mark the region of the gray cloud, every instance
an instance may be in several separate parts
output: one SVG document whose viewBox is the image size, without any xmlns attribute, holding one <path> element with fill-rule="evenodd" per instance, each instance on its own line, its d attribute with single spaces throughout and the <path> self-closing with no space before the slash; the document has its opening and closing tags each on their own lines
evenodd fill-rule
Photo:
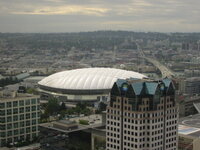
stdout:
<svg viewBox="0 0 200 150">
<path fill-rule="evenodd" d="M 158 0 L 88 0 L 19 0 L 5 0 L 7 1 L 0 0 L 0 32 L 69 32 L 97 30 L 122 30 L 145 31 L 174 32 L 176 31 L 181 32 L 200 32 L 200 0 L 164 0 L 166 1 Z"/>
</svg>

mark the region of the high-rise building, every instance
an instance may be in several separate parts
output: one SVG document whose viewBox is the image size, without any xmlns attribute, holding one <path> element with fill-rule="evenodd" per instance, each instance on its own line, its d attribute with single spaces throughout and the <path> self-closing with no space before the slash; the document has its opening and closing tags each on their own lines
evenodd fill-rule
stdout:
<svg viewBox="0 0 200 150">
<path fill-rule="evenodd" d="M 164 79 L 160 81 L 124 80 L 119 80 L 115 82 L 112 88 L 110 98 L 110 103 L 107 109 L 106 137 L 106 149 L 109 150 L 177 150 L 178 144 L 177 145 L 178 139 L 178 112 L 176 103 L 175 98 L 175 91 L 173 83 L 170 79 Z"/>
<path fill-rule="evenodd" d="M 15 143 L 21 141 L 31 141 L 36 137 L 38 136 L 38 132 L 39 108 L 39 96 L 30 95 L 26 94 L 16 94 L 12 95 L 13 96 L 7 95 L 1 95 L 0 100 L 0 147 L 10 143 Z"/>
</svg>

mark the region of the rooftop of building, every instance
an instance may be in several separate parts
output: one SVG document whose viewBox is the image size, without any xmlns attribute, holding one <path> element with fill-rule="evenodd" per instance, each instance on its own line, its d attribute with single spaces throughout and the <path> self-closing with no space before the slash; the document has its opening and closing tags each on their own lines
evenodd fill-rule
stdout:
<svg viewBox="0 0 200 150">
<path fill-rule="evenodd" d="M 169 87 L 172 87 L 174 90 L 174 86 L 172 80 L 167 78 L 160 80 L 154 80 L 144 79 L 138 80 L 140 79 L 135 79 L 129 78 L 131 79 L 125 79 L 127 80 L 122 79 L 118 79 L 113 87 L 114 88 L 116 86 L 123 91 L 126 91 L 131 87 L 135 94 L 135 95 L 139 95 L 143 93 L 150 95 L 154 95 L 156 92 L 158 88 L 162 91 L 168 91 Z"/>
<path fill-rule="evenodd" d="M 53 74 L 45 78 L 38 83 L 41 87 L 48 87 L 57 89 L 78 90 L 96 90 L 107 89 L 111 89 L 113 84 L 118 80 L 116 79 L 126 79 L 130 78 L 130 77 L 139 79 L 146 78 L 148 78 L 144 75 L 136 72 L 112 68 L 81 68 L 83 69 L 79 69 L 64 71 Z"/>
<path fill-rule="evenodd" d="M 0 101 L 7 100 L 12 100 L 24 98 L 29 98 L 34 97 L 35 98 L 39 98 L 39 96 L 31 94 L 25 93 L 17 93 L 16 91 L 10 92 L 0 91 Z"/>
<path fill-rule="evenodd" d="M 194 127 L 200 128 L 200 114 L 195 114 L 197 115 L 192 115 L 185 117 L 179 119 L 179 123 L 180 125 L 184 125 Z"/>
<path fill-rule="evenodd" d="M 39 82 L 40 81 L 46 77 L 47 76 L 29 76 L 31 77 L 27 77 L 27 78 L 23 80 L 26 81 Z"/>
<path fill-rule="evenodd" d="M 178 133 L 183 135 L 187 135 L 191 136 L 198 137 L 200 136 L 200 128 L 197 128 L 189 126 L 183 125 L 179 125 L 178 128 Z"/>
<path fill-rule="evenodd" d="M 30 76 L 30 74 L 28 73 L 23 73 L 16 75 L 16 77 L 18 80 L 22 80 Z"/>
<path fill-rule="evenodd" d="M 197 115 L 192 115 L 182 118 L 179 119 L 179 124 L 178 133 L 182 135 L 185 135 L 195 137 L 200 137 L 200 114 L 195 114 Z"/>
<path fill-rule="evenodd" d="M 71 126 L 76 125 L 78 124 L 74 121 L 66 120 L 60 120 L 52 123 L 55 124 L 61 124 L 67 126 Z"/>
</svg>

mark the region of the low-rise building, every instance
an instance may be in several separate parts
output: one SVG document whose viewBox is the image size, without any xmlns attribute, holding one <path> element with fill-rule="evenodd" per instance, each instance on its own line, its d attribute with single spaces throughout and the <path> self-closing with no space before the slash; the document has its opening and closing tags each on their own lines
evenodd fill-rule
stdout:
<svg viewBox="0 0 200 150">
<path fill-rule="evenodd" d="M 200 138 L 198 136 L 194 136 L 193 134 L 186 135 L 179 133 L 179 139 L 178 146 L 179 150 L 199 150 L 200 146 Z"/>
<path fill-rule="evenodd" d="M 179 120 L 178 134 L 179 136 L 178 145 L 178 149 L 181 150 L 199 150 L 200 146 L 200 114 L 196 114 L 198 115 L 191 115 L 187 117 L 181 118 Z"/>
<path fill-rule="evenodd" d="M 199 113 L 200 113 L 200 96 L 180 96 L 178 97 L 179 101 L 179 116 L 182 117 L 192 115 Z"/>
<path fill-rule="evenodd" d="M 185 78 L 179 79 L 178 84 L 178 89 L 176 89 L 180 92 L 178 93 L 183 93 L 189 95 L 198 95 L 200 92 L 200 77 L 191 77 L 189 78 Z"/>
<path fill-rule="evenodd" d="M 58 128 L 64 130 L 69 130 L 78 129 L 78 124 L 76 122 L 72 122 L 67 120 L 59 120 L 61 121 L 53 122 L 53 126 L 54 128 Z"/>
</svg>

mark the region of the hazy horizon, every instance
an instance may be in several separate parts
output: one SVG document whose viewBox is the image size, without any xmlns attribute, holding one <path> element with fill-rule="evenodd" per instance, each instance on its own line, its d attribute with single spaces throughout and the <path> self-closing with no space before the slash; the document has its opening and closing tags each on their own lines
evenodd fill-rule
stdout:
<svg viewBox="0 0 200 150">
<path fill-rule="evenodd" d="M 5 34 L 63 34 L 67 33 L 65 34 L 70 33 L 80 33 L 95 32 L 128 32 L 143 33 L 161 33 L 165 34 L 176 33 L 180 33 L 184 34 L 185 33 L 185 34 L 200 33 L 200 31 L 195 32 L 165 32 L 149 31 L 136 31 L 132 30 L 134 31 L 128 30 L 92 30 L 94 31 L 90 30 L 92 31 L 82 31 L 66 32 L 61 32 L 63 31 L 59 32 L 0 32 L 0 33 Z"/>
<path fill-rule="evenodd" d="M 196 0 L 168 0 L 164 1 L 154 0 L 122 0 L 124 1 L 117 0 L 113 1 L 113 0 L 108 1 L 104 0 L 54 0 L 10 0 L 4 1 L 0 0 L 0 32 L 5 33 L 57 33 L 80 32 L 87 32 L 107 30 L 106 31 L 112 30 L 115 31 L 119 30 L 123 31 L 144 32 L 159 32 L 163 33 L 182 32 L 186 33 L 193 32 L 200 32 L 200 8 L 199 10 L 200 1 Z"/>
</svg>

